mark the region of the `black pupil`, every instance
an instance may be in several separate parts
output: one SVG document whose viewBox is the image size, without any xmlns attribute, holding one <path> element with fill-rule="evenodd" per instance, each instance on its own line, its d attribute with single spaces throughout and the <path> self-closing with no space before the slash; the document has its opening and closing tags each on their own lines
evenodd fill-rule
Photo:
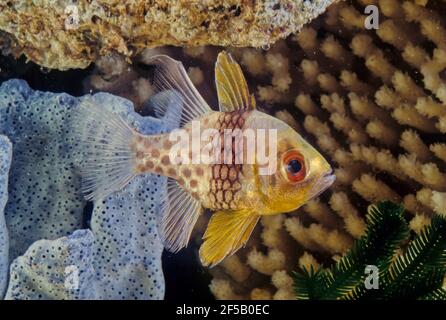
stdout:
<svg viewBox="0 0 446 320">
<path fill-rule="evenodd" d="M 302 167 L 301 163 L 297 160 L 291 160 L 288 164 L 288 168 L 287 168 L 290 173 L 295 174 L 299 173 L 301 171 Z"/>
</svg>

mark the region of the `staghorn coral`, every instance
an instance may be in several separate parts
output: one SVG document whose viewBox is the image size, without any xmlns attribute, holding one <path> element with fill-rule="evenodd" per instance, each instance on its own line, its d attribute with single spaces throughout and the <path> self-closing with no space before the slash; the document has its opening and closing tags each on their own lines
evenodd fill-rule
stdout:
<svg viewBox="0 0 446 320">
<path fill-rule="evenodd" d="M 108 1 L 77 1 L 65 0 L 56 2 L 40 1 L 17 1 L 0 3 L 0 29 L 7 40 L 0 42 L 5 52 L 11 51 L 16 55 L 23 53 L 31 60 L 45 67 L 63 70 L 71 68 L 84 68 L 101 56 L 115 52 L 127 57 L 134 56 L 145 48 L 166 45 L 189 46 L 205 45 L 238 46 L 249 46 L 258 47 L 270 45 L 277 40 L 297 31 L 306 23 L 323 12 L 334 0 L 298 1 L 294 0 L 278 1 L 274 0 L 254 1 L 227 0 L 181 1 L 156 0 L 152 1 L 135 0 L 124 3 L 118 0 Z"/>
<path fill-rule="evenodd" d="M 162 119 L 144 118 L 133 111 L 133 105 L 127 100 L 104 93 L 76 98 L 68 95 L 34 91 L 23 81 L 11 80 L 0 85 L 0 133 L 8 135 L 13 147 L 8 196 L 4 214 L 8 229 L 10 274 L 2 266 L 1 285 L 9 277 L 6 299 L 162 299 L 164 295 L 164 280 L 161 265 L 162 244 L 157 231 L 156 217 L 160 206 L 160 196 L 166 186 L 165 178 L 155 175 L 139 176 L 121 191 L 110 196 L 88 209 L 80 191 L 79 166 L 86 151 L 79 147 L 73 128 L 79 124 L 73 114 L 77 105 L 86 100 L 103 106 L 114 112 L 118 112 L 138 131 L 148 134 L 167 130 Z M 3 137 L 0 144 L 1 158 L 0 171 L 0 200 L 5 200 L 4 157 L 5 142 Z M 66 266 L 78 271 L 78 287 L 73 289 L 66 285 L 67 277 Z M 4 224 L 0 222 L 0 236 L 4 236 Z M 2 248 L 0 262 L 5 262 L 5 254 Z M 100 125 L 100 119 L 85 119 Z M 8 242 L 1 241 L 3 247 Z"/>
</svg>

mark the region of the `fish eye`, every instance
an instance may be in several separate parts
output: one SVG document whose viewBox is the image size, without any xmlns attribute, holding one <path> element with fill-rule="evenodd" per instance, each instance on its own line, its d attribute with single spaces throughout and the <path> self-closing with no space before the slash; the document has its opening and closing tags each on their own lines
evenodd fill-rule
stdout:
<svg viewBox="0 0 446 320">
<path fill-rule="evenodd" d="M 299 173 L 301 171 L 302 167 L 302 165 L 299 160 L 295 159 L 292 159 L 287 165 L 287 171 L 294 175 Z"/>
<path fill-rule="evenodd" d="M 306 174 L 304 158 L 298 151 L 292 150 L 287 152 L 284 156 L 284 160 L 283 161 L 287 175 L 288 179 L 293 182 L 298 182 L 304 179 Z"/>
</svg>

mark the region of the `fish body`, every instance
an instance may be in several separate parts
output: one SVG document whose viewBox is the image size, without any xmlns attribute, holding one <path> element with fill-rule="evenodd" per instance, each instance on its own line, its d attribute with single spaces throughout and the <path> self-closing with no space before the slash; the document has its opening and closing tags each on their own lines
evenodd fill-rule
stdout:
<svg viewBox="0 0 446 320">
<path fill-rule="evenodd" d="M 210 164 L 184 163 L 176 164 L 171 161 L 170 153 L 173 143 L 169 138 L 170 133 L 161 135 L 153 136 L 136 135 L 133 144 L 136 161 L 136 169 L 138 173 L 156 173 L 173 179 L 194 198 L 201 201 L 203 207 L 213 210 L 231 209 L 235 210 L 240 207 L 240 200 L 248 195 L 242 191 L 243 173 L 243 165 L 234 162 L 229 164 L 221 163 Z M 218 130 L 219 139 L 224 140 L 224 130 L 244 129 L 244 124 L 251 111 L 234 112 L 212 112 L 198 119 L 201 130 L 212 129 Z M 183 129 L 188 136 L 192 136 L 190 125 L 186 125 Z M 202 152 L 205 146 L 202 144 L 199 151 Z"/>
<path fill-rule="evenodd" d="M 181 130 L 158 135 L 147 136 L 137 132 L 115 114 L 106 115 L 103 126 L 83 128 L 83 141 L 93 149 L 85 163 L 83 180 L 86 199 L 99 199 L 123 187 L 138 174 L 154 173 L 168 177 L 167 191 L 163 202 L 160 232 L 167 249 L 176 252 L 187 245 L 194 226 L 203 208 L 210 209 L 213 213 L 203 238 L 204 242 L 200 249 L 200 258 L 203 265 L 214 265 L 246 244 L 260 216 L 289 212 L 295 210 L 330 186 L 334 180 L 331 167 L 321 154 L 302 138 L 296 131 L 280 120 L 256 110 L 254 97 L 249 93 L 247 84 L 240 67 L 227 52 L 221 52 L 217 60 L 215 74 L 220 111 L 213 111 L 199 94 L 188 78 L 182 64 L 166 56 L 157 56 L 152 59 L 157 68 L 155 82 L 160 92 L 151 101 L 159 117 L 164 116 L 174 105 L 179 106 L 176 118 L 164 121 L 176 121 L 181 123 Z M 86 106 L 87 113 L 94 113 L 95 106 Z"/>
</svg>

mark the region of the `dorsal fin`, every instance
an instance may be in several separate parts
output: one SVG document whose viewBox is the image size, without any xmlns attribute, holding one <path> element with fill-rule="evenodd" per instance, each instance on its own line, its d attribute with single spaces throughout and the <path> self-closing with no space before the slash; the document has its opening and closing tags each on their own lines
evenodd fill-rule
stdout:
<svg viewBox="0 0 446 320">
<path fill-rule="evenodd" d="M 156 92 L 162 92 L 166 90 L 171 90 L 178 93 L 182 100 L 183 109 L 182 109 L 180 125 L 183 125 L 203 115 L 212 110 L 202 97 L 189 78 L 185 69 L 182 63 L 165 55 L 157 55 L 149 58 L 149 64 L 155 65 L 156 67 L 154 78 L 154 84 Z"/>
<path fill-rule="evenodd" d="M 255 109 L 255 101 L 254 96 L 249 93 L 249 89 L 247 83 L 240 66 L 232 57 L 229 53 L 223 51 L 219 53 L 215 67 L 215 78 L 218 96 L 220 112 L 229 112 L 239 110 L 250 110 Z"/>
<path fill-rule="evenodd" d="M 156 118 L 162 119 L 163 123 L 168 130 L 172 130 L 179 127 L 181 122 L 181 117 L 183 105 L 182 104 L 183 100 L 177 91 L 171 90 L 166 90 L 156 94 L 152 96 L 146 101 L 144 103 L 142 107 L 143 112 L 147 110 L 154 110 Z"/>
</svg>

